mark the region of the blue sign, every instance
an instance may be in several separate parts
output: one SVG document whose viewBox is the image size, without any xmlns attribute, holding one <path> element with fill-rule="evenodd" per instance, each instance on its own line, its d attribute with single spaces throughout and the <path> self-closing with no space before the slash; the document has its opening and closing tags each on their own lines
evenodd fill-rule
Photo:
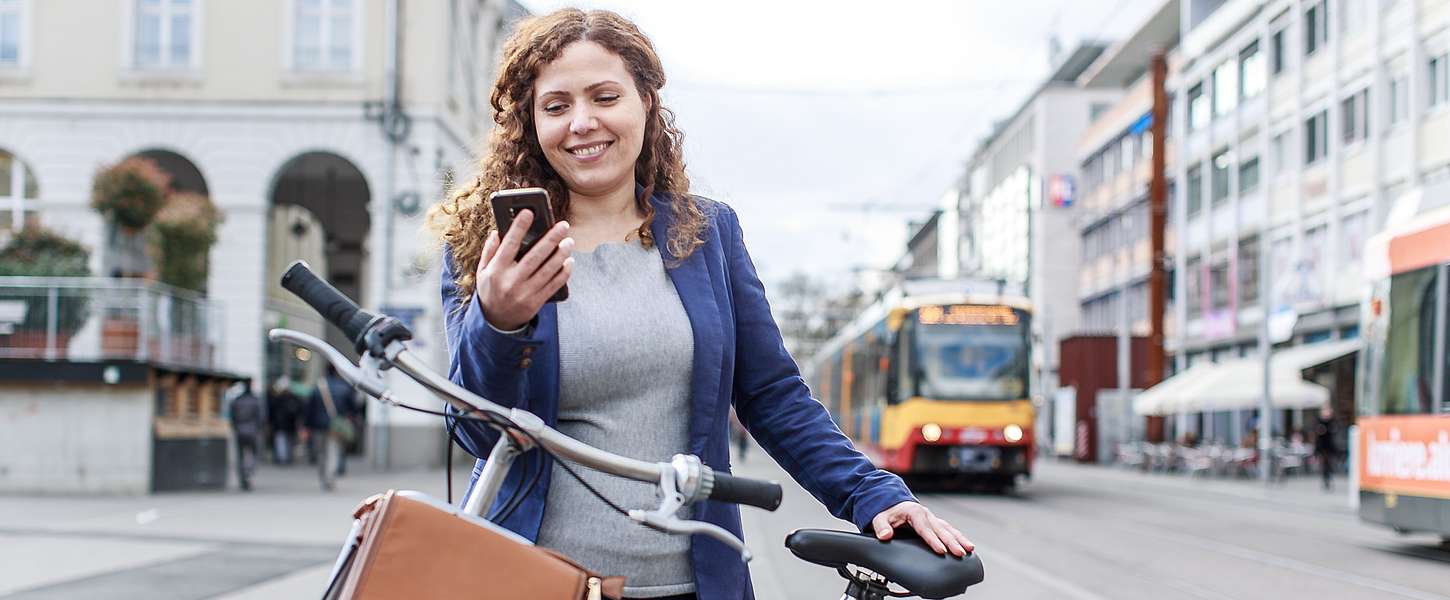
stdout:
<svg viewBox="0 0 1450 600">
<path fill-rule="evenodd" d="M 1067 208 L 1073 205 L 1075 198 L 1075 182 L 1071 175 L 1054 175 L 1049 178 L 1047 188 L 1047 197 L 1052 206 Z"/>
</svg>

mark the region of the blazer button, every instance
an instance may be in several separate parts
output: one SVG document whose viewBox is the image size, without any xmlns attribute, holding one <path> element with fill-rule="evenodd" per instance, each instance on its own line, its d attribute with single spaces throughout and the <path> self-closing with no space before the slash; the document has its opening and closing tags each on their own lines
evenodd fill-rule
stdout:
<svg viewBox="0 0 1450 600">
<path fill-rule="evenodd" d="M 534 353 L 535 349 L 533 346 L 527 346 L 522 351 L 523 356 L 530 357 Z"/>
<path fill-rule="evenodd" d="M 532 358 L 523 358 L 519 364 L 521 369 L 527 369 L 531 366 L 532 362 Z"/>
</svg>

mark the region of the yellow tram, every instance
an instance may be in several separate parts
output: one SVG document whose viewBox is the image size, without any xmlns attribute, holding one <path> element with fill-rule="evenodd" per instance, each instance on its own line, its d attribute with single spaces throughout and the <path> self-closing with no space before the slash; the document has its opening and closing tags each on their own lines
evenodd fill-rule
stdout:
<svg viewBox="0 0 1450 600">
<path fill-rule="evenodd" d="M 1032 355 L 1031 306 L 1024 296 L 955 293 L 900 297 L 873 305 L 818 351 L 805 366 L 806 379 L 844 433 L 879 466 L 899 474 L 961 477 L 1004 487 L 1015 484 L 1018 477 L 1032 474 L 1035 413 L 1029 390 Z"/>
</svg>

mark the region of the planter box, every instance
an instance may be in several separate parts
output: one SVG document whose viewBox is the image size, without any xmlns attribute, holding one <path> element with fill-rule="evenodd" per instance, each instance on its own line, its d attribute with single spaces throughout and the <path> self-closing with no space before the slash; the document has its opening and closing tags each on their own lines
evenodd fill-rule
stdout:
<svg viewBox="0 0 1450 600">
<path fill-rule="evenodd" d="M 0 336 L 0 356 L 12 358 L 66 358 L 69 344 L 72 332 L 57 332 L 55 339 L 55 346 L 53 355 L 47 355 L 47 333 L 43 330 L 22 330 Z"/>
<path fill-rule="evenodd" d="M 101 332 L 101 352 L 103 356 L 135 357 L 139 354 L 140 324 L 136 319 L 109 317 L 102 321 Z"/>
</svg>

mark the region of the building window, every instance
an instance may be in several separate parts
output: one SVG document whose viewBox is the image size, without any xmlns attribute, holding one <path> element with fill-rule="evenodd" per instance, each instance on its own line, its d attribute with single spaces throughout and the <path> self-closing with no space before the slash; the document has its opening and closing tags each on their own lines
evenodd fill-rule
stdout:
<svg viewBox="0 0 1450 600">
<path fill-rule="evenodd" d="M 1260 239 L 1257 235 L 1242 238 L 1239 244 L 1237 270 L 1241 303 L 1246 306 L 1256 304 L 1259 298 Z"/>
<path fill-rule="evenodd" d="M 198 42 L 199 29 L 195 21 L 198 0 L 137 0 L 135 13 L 134 66 L 139 69 L 181 69 L 194 67 L 193 58 Z"/>
<path fill-rule="evenodd" d="M 1312 55 L 1319 49 L 1328 43 L 1329 35 L 1327 15 L 1328 4 L 1322 0 L 1308 7 L 1305 13 L 1304 20 L 1304 56 Z"/>
<path fill-rule="evenodd" d="M 1184 269 L 1185 285 L 1185 298 L 1187 313 L 1189 319 L 1197 318 L 1202 312 L 1203 305 L 1202 290 L 1201 258 L 1195 256 L 1188 260 Z"/>
<path fill-rule="evenodd" d="M 1328 143 L 1327 111 L 1320 111 L 1305 121 L 1305 156 L 1304 165 L 1310 165 L 1316 163 L 1327 155 Z"/>
<path fill-rule="evenodd" d="M 1212 157 L 1211 188 L 1211 205 L 1216 208 L 1223 204 L 1229 197 L 1231 160 L 1229 151 L 1226 149 L 1219 152 Z"/>
<path fill-rule="evenodd" d="M 1340 251 L 1340 264 L 1356 271 L 1362 259 L 1365 242 L 1368 233 L 1367 228 L 1369 215 L 1367 209 L 1343 217 L 1341 224 L 1341 242 L 1338 246 Z"/>
<path fill-rule="evenodd" d="M 1238 93 L 1237 68 L 1234 61 L 1229 60 L 1217 66 L 1212 73 L 1212 102 L 1213 116 L 1218 117 L 1231 113 L 1237 106 Z"/>
<path fill-rule="evenodd" d="M 1188 117 L 1190 130 L 1197 130 L 1202 128 L 1208 124 L 1210 118 L 1209 109 L 1206 103 L 1208 99 L 1203 95 L 1203 83 L 1198 83 L 1190 88 L 1188 94 Z"/>
<path fill-rule="evenodd" d="M 21 54 L 23 46 L 21 38 L 23 31 L 23 19 L 22 0 L 0 0 L 0 67 L 21 67 Z"/>
<path fill-rule="evenodd" d="M 1409 97 L 1407 76 L 1399 74 L 1388 82 L 1389 101 L 1388 106 L 1388 122 L 1390 126 L 1394 126 L 1408 118 L 1409 108 Z"/>
<path fill-rule="evenodd" d="M 1296 283 L 1299 279 L 1294 274 L 1296 263 L 1292 237 L 1281 237 L 1273 241 L 1270 247 L 1270 276 L 1267 282 L 1271 296 L 1267 299 L 1273 308 L 1289 306 L 1297 296 Z"/>
<path fill-rule="evenodd" d="M 1118 164 L 1119 155 L 1116 142 L 1108 144 L 1104 151 L 1104 173 L 1105 181 L 1109 181 L 1116 176 L 1119 171 Z"/>
<path fill-rule="evenodd" d="M 1239 86 L 1239 98 L 1243 100 L 1255 97 L 1263 91 L 1265 84 L 1265 68 L 1263 55 L 1260 51 L 1258 41 L 1254 41 L 1241 51 L 1239 57 L 1239 70 L 1238 74 Z"/>
<path fill-rule="evenodd" d="M 1195 165 L 1187 171 L 1187 215 L 1190 219 L 1196 216 L 1202 211 L 1202 165 Z"/>
<path fill-rule="evenodd" d="M 24 227 L 38 224 L 38 184 L 31 170 L 18 157 L 0 148 L 0 237 L 8 237 L 9 233 Z"/>
<path fill-rule="evenodd" d="M 1209 277 L 1209 285 L 1210 305 L 1213 310 L 1219 310 L 1227 308 L 1231 305 L 1233 292 L 1231 281 L 1231 273 L 1227 256 L 1217 254 L 1210 268 Z"/>
<path fill-rule="evenodd" d="M 1289 141 L 1292 130 L 1289 130 L 1276 135 L 1271 138 L 1270 149 L 1275 176 L 1279 176 L 1289 172 L 1291 166 L 1288 159 Z"/>
<path fill-rule="evenodd" d="M 1260 177 L 1259 158 L 1256 156 L 1241 162 L 1239 166 L 1239 194 L 1244 195 L 1256 189 L 1259 183 Z"/>
<path fill-rule="evenodd" d="M 1345 98 L 1341 103 L 1342 140 L 1345 145 L 1353 144 L 1366 138 L 1369 130 L 1369 89 L 1366 88 Z"/>
<path fill-rule="evenodd" d="M 1434 107 L 1444 103 L 1450 98 L 1450 54 L 1442 54 L 1430 59 L 1428 64 L 1429 70 L 1428 84 L 1429 92 L 1429 106 Z"/>
<path fill-rule="evenodd" d="M 1083 177 L 1082 185 L 1084 195 L 1090 194 L 1097 189 L 1101 181 L 1101 154 L 1090 157 L 1082 168 Z"/>
<path fill-rule="evenodd" d="M 1327 266 L 1326 258 L 1328 239 L 1328 227 L 1326 223 L 1309 228 L 1305 231 L 1303 242 L 1302 270 L 1304 274 L 1298 299 L 1302 301 L 1310 301 L 1322 298 L 1323 280 Z"/>
<path fill-rule="evenodd" d="M 293 64 L 294 69 L 305 71 L 355 71 L 356 50 L 354 41 L 357 36 L 357 13 L 356 0 L 296 0 Z"/>
<path fill-rule="evenodd" d="M 1122 138 L 1120 149 L 1120 164 L 1122 171 L 1129 171 L 1134 163 L 1134 158 L 1136 154 L 1135 143 L 1138 139 L 1134 136 L 1129 135 Z"/>
<path fill-rule="evenodd" d="M 1282 73 L 1286 67 L 1285 40 L 1285 29 L 1279 29 L 1272 34 L 1270 39 L 1271 47 L 1271 73 L 1276 76 Z"/>
</svg>

